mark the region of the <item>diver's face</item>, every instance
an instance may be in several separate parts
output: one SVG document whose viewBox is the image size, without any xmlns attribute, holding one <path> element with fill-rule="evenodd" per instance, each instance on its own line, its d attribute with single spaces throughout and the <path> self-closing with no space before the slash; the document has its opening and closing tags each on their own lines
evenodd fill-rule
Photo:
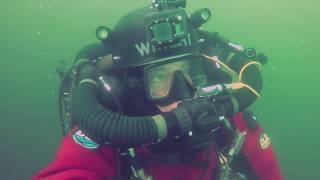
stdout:
<svg viewBox="0 0 320 180">
<path fill-rule="evenodd" d="M 189 63 L 187 63 L 183 61 L 179 61 L 174 63 L 168 64 L 164 66 L 160 66 L 153 69 L 151 73 L 149 75 L 149 84 L 151 84 L 150 88 L 150 92 L 153 97 L 162 97 L 167 96 L 169 92 L 174 74 L 177 71 L 181 71 L 185 76 L 187 80 L 191 79 L 189 75 Z"/>
</svg>

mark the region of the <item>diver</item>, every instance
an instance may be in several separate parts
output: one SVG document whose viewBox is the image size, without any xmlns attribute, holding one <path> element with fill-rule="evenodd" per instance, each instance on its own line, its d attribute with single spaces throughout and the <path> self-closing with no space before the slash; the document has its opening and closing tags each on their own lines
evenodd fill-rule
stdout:
<svg viewBox="0 0 320 180">
<path fill-rule="evenodd" d="M 152 6 L 137 9 L 123 16 L 112 30 L 103 26 L 97 28 L 97 35 L 101 42 L 87 46 L 76 55 L 74 66 L 64 75 L 61 91 L 72 90 L 61 95 L 64 104 L 62 118 L 67 120 L 62 122 L 65 137 L 54 161 L 34 176 L 33 180 L 50 179 L 112 179 L 157 180 L 190 179 L 249 180 L 253 179 L 272 180 L 283 179 L 268 135 L 258 123 L 255 116 L 247 108 L 257 99 L 262 88 L 262 77 L 260 68 L 268 59 L 263 53 L 257 54 L 254 48 L 245 48 L 224 38 L 215 32 L 208 32 L 199 28 L 212 17 L 210 10 L 206 8 L 200 9 L 190 15 L 185 12 L 186 0 L 152 0 Z"/>
</svg>

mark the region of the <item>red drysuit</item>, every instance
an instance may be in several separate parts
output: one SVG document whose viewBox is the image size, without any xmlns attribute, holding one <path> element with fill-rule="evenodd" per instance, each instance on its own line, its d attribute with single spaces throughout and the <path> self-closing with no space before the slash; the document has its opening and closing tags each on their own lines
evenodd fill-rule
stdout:
<svg viewBox="0 0 320 180">
<path fill-rule="evenodd" d="M 69 134 L 62 143 L 56 158 L 53 162 L 36 174 L 33 178 L 33 180 L 99 180 L 112 179 L 112 177 L 116 175 L 116 161 L 115 154 L 112 148 L 108 147 L 101 147 L 97 149 L 87 149 L 74 142 L 72 138 L 72 134 Z M 262 180 L 278 180 L 282 179 L 279 167 L 268 136 L 263 131 L 261 127 L 255 129 L 249 128 L 243 117 L 243 113 L 239 113 L 232 119 L 238 130 L 247 132 L 246 139 L 242 147 L 241 152 L 247 156 L 250 164 L 258 178 Z M 198 180 L 201 175 L 204 171 L 200 168 L 189 165 L 175 165 L 151 164 L 144 168 L 148 174 L 152 175 L 155 180 L 175 180 L 179 179 L 184 180 Z M 210 156 L 210 162 L 208 167 L 203 176 L 205 180 L 213 179 L 212 174 L 213 169 L 217 166 L 217 157 L 215 152 L 213 149 Z M 196 158 L 201 159 L 205 158 L 203 153 L 199 153 Z M 151 152 L 144 152 L 144 155 L 146 155 Z"/>
</svg>

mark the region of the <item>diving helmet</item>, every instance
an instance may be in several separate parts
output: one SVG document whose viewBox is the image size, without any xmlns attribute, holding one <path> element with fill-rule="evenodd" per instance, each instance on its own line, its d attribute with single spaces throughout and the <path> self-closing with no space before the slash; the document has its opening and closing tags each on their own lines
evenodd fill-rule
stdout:
<svg viewBox="0 0 320 180">
<path fill-rule="evenodd" d="M 144 88 L 148 99 L 159 105 L 166 105 L 176 101 L 193 97 L 196 87 L 206 82 L 207 75 L 200 71 L 195 71 L 194 67 L 207 67 L 207 62 L 199 53 L 199 40 L 197 28 L 199 23 L 195 26 L 195 15 L 188 16 L 184 8 L 186 4 L 180 3 L 174 3 L 173 2 L 165 5 L 161 4 L 154 4 L 150 7 L 146 7 L 140 8 L 128 13 L 119 20 L 110 34 L 110 39 L 112 50 L 112 58 L 115 68 L 128 72 L 128 80 L 134 77 L 133 86 L 139 86 Z M 202 16 L 200 12 L 200 17 L 208 18 L 208 16 Z"/>
</svg>

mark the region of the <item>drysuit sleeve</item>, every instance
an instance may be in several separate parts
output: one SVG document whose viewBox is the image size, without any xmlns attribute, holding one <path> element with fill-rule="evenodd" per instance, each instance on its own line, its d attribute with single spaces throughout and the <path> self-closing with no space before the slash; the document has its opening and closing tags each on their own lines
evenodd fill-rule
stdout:
<svg viewBox="0 0 320 180">
<path fill-rule="evenodd" d="M 217 33 L 211 33 L 203 31 L 199 31 L 201 37 L 202 36 L 205 40 L 202 46 L 202 53 L 211 56 L 217 56 L 219 60 L 228 66 L 234 71 L 239 74 L 241 70 L 247 64 L 253 60 L 248 58 L 243 54 L 233 49 L 229 44 L 230 41 L 221 36 Z M 243 89 L 236 90 L 232 95 L 230 102 L 224 103 L 225 107 L 229 111 L 226 111 L 227 115 L 235 114 L 244 110 L 252 104 L 258 97 L 251 91 L 246 88 L 241 88 Z M 250 65 L 245 68 L 242 74 L 242 82 L 254 89 L 258 93 L 262 90 L 263 80 L 261 72 L 257 65 Z M 230 83 L 231 81 L 230 76 L 222 76 L 220 81 Z"/>
</svg>

